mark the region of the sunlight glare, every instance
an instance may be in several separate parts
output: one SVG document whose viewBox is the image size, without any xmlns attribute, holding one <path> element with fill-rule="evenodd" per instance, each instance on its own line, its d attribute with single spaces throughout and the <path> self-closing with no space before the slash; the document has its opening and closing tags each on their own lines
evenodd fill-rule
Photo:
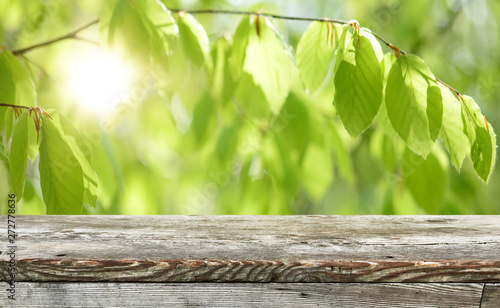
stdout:
<svg viewBox="0 0 500 308">
<path fill-rule="evenodd" d="M 103 51 L 97 51 L 90 53 L 85 53 L 80 59 L 76 59 L 69 68 L 69 89 L 72 95 L 84 109 L 99 113 L 103 113 L 112 109 L 127 93 L 131 85 L 133 73 L 131 67 L 120 61 L 119 58 Z"/>
</svg>

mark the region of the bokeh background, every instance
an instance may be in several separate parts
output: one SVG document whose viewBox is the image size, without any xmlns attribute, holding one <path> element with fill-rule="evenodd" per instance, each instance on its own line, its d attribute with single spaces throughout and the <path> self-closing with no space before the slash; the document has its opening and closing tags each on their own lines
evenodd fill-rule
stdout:
<svg viewBox="0 0 500 308">
<path fill-rule="evenodd" d="M 165 98 L 150 79 L 135 78 L 127 93 L 112 109 L 96 111 L 86 105 L 81 93 L 91 94 L 93 88 L 72 90 L 75 76 L 100 49 L 95 44 L 78 40 L 67 40 L 26 53 L 36 77 L 39 105 L 47 109 L 55 109 L 69 117 L 82 132 L 93 149 L 93 163 L 100 180 L 100 193 L 97 210 L 84 208 L 85 214 L 425 214 L 405 187 L 397 172 L 389 172 L 371 145 L 375 132 L 370 130 L 354 141 L 334 119 L 338 140 L 347 155 L 332 153 L 331 177 L 323 195 L 314 197 L 299 185 L 281 184 L 253 175 L 260 165 L 254 156 L 240 154 L 241 146 L 250 147 L 253 131 L 249 129 L 230 130 L 229 125 L 216 125 L 201 138 L 192 129 L 196 103 L 203 98 L 200 88 L 209 86 L 205 77 L 195 77 L 183 83 L 183 95 Z M 378 0 L 350 1 L 236 1 L 165 1 L 169 8 L 261 10 L 269 13 L 307 17 L 326 17 L 347 20 L 354 19 L 402 49 L 422 57 L 435 75 L 461 92 L 473 97 L 493 126 L 500 130 L 500 63 L 499 38 L 500 2 L 481 0 L 431 0 L 409 1 Z M 101 16 L 108 1 L 88 0 L 0 0 L 0 45 L 10 50 L 25 47 L 63 35 Z M 467 158 L 459 174 L 450 164 L 443 203 L 430 214 L 500 214 L 500 173 L 495 171 L 488 186 L 479 180 Z M 29 167 L 24 199 L 19 204 L 18 210 L 23 214 L 44 214 L 45 210 L 41 196 L 36 163 Z M 233 34 L 242 16 L 224 15 L 195 15 L 206 30 L 211 43 L 228 33 Z M 294 50 L 309 22 L 276 20 L 277 29 Z M 99 26 L 94 26 L 82 32 L 81 36 L 93 42 L 99 42 Z M 322 102 L 320 108 L 327 114 L 333 111 L 332 103 Z M 1 184 L 0 193 L 6 196 L 7 185 Z M 239 134 L 238 142 L 231 141 L 231 134 Z M 234 113 L 228 112 L 227 117 L 234 117 Z M 100 58 L 106 63 L 113 61 Z"/>
</svg>

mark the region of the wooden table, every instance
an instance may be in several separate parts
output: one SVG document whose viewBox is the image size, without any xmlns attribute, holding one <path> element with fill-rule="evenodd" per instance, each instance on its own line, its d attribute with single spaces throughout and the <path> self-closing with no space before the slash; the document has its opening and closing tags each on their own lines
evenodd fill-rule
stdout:
<svg viewBox="0 0 500 308">
<path fill-rule="evenodd" d="M 15 302 L 7 298 L 9 258 L 6 235 L 0 242 L 0 307 L 332 307 L 500 307 L 500 216 L 17 216 Z M 2 215 L 5 227 L 8 218 Z"/>
</svg>

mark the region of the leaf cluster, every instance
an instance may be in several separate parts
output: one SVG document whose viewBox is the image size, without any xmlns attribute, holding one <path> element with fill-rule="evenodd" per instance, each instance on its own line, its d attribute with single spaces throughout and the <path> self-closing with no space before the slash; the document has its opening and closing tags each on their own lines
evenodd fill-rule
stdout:
<svg viewBox="0 0 500 308">
<path fill-rule="evenodd" d="M 496 140 L 493 128 L 472 98 L 461 94 L 438 80 L 419 56 L 405 53 L 393 46 L 384 54 L 376 36 L 353 20 L 342 26 L 328 20 L 312 22 L 301 38 L 295 51 L 284 39 L 271 18 L 255 13 L 242 18 L 234 34 L 227 33 L 211 43 L 203 26 L 191 15 L 183 11 L 172 13 L 159 1 L 113 0 L 100 18 L 101 43 L 123 58 L 136 63 L 154 78 L 159 97 L 168 103 L 168 116 L 162 119 L 173 132 L 168 142 L 179 147 L 174 150 L 192 164 L 191 168 L 213 178 L 220 198 L 228 211 L 235 210 L 228 204 L 238 199 L 239 213 L 254 213 L 249 209 L 254 203 L 267 204 L 265 214 L 291 212 L 290 204 L 302 197 L 318 202 L 326 199 L 336 173 L 353 186 L 357 180 L 350 152 L 351 144 L 368 142 L 371 155 L 380 161 L 385 171 L 396 174 L 399 182 L 406 186 L 420 208 L 429 213 L 437 212 L 446 192 L 449 168 L 444 149 L 448 151 L 452 165 L 460 171 L 465 157 L 469 157 L 479 178 L 487 183 L 493 171 L 496 158 Z M 71 121 L 55 111 L 45 112 L 41 109 L 0 108 L 1 130 L 7 131 L 0 153 L 5 166 L 10 170 L 11 185 L 19 199 L 23 194 L 27 161 L 38 161 L 41 187 L 48 214 L 78 213 L 84 203 L 95 207 L 99 191 L 97 175 L 91 163 L 91 149 Z M 0 53 L 0 102 L 16 106 L 36 106 L 36 93 L 29 67 L 9 52 Z M 206 156 L 210 166 L 200 166 L 189 157 L 195 153 Z M 224 192 L 226 188 L 231 188 L 236 193 Z"/>
</svg>

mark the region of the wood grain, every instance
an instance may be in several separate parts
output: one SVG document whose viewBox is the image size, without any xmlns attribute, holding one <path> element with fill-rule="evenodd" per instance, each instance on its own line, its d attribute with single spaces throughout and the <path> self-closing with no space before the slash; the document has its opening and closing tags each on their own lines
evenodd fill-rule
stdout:
<svg viewBox="0 0 500 308">
<path fill-rule="evenodd" d="M 447 284 L 439 283 L 417 284 L 356 284 L 278 283 L 261 284 L 241 283 L 204 283 L 184 284 L 162 283 L 18 283 L 16 306 L 6 301 L 4 307 L 114 307 L 281 307 L 474 307 L 479 307 L 483 284 Z M 2 290 L 6 284 L 1 282 L 0 286 Z"/>
<path fill-rule="evenodd" d="M 483 308 L 496 308 L 500 307 L 500 284 L 487 284 L 484 286 L 484 290 L 480 307 Z"/>
<path fill-rule="evenodd" d="M 421 216 L 401 217 L 379 216 L 24 216 L 17 219 L 17 253 L 18 281 L 184 282 L 491 282 L 500 282 L 500 216 Z M 4 253 L 0 258 L 0 281 L 7 281 L 7 257 Z"/>
<path fill-rule="evenodd" d="M 67 260 L 25 259 L 18 261 L 18 281 L 97 281 L 148 282 L 306 282 L 469 282 L 500 281 L 500 261 L 461 261 L 456 262 L 444 261 L 411 261 L 342 261 L 338 262 L 324 261 L 305 261 L 285 262 L 281 261 L 221 260 L 168 260 L 156 261 L 134 260 L 87 260 L 75 259 Z"/>
</svg>

